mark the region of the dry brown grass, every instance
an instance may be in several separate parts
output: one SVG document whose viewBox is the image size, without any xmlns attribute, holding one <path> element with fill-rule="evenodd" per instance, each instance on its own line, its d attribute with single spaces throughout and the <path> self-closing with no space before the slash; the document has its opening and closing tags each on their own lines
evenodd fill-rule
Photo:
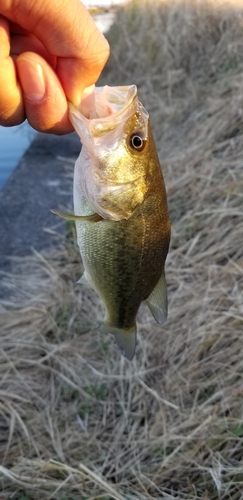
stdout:
<svg viewBox="0 0 243 500">
<path fill-rule="evenodd" d="M 169 295 L 169 320 L 163 328 L 156 325 L 145 307 L 140 310 L 137 355 L 132 363 L 122 358 L 112 338 L 101 335 L 95 329 L 102 316 L 102 306 L 92 290 L 74 284 L 82 271 L 76 247 L 69 244 L 61 253 L 46 257 L 36 254 L 26 262 L 19 262 L 19 275 L 2 277 L 12 295 L 12 299 L 2 304 L 0 366 L 0 478 L 3 499 L 111 500 L 187 499 L 238 500 L 243 498 L 243 180 L 243 13 L 235 8 L 208 2 L 181 3 L 171 2 L 127 7 L 110 33 L 113 51 L 104 79 L 107 84 L 138 83 L 141 99 L 150 112 L 167 187 L 172 227 L 172 242 L 167 264 L 167 276 Z"/>
</svg>

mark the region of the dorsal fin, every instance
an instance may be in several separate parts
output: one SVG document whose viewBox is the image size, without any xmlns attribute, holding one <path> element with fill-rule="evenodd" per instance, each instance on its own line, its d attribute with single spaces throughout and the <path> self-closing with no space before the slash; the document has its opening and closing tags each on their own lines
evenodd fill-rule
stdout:
<svg viewBox="0 0 243 500">
<path fill-rule="evenodd" d="M 153 290 L 145 301 L 149 308 L 156 321 L 160 324 L 162 324 L 166 321 L 167 317 L 168 304 L 167 301 L 167 289 L 164 270 L 158 282 Z"/>
</svg>

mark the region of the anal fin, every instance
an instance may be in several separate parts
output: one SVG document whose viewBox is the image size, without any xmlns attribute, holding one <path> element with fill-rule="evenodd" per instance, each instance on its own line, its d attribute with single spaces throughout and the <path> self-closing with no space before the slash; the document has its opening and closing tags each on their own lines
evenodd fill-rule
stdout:
<svg viewBox="0 0 243 500">
<path fill-rule="evenodd" d="M 77 282 L 77 284 L 82 284 L 88 286 L 92 286 L 90 281 L 87 275 L 86 271 L 85 270 L 83 274 Z"/>
<path fill-rule="evenodd" d="M 92 288 L 92 289 L 96 291 L 95 286 L 93 282 L 91 277 L 90 277 L 86 271 L 85 270 L 83 274 L 77 282 L 77 284 L 81 284 Z"/>
<path fill-rule="evenodd" d="M 164 270 L 158 282 L 153 290 L 145 301 L 157 323 L 162 324 L 166 321 L 167 317 L 168 304 L 167 299 L 167 289 Z"/>
</svg>

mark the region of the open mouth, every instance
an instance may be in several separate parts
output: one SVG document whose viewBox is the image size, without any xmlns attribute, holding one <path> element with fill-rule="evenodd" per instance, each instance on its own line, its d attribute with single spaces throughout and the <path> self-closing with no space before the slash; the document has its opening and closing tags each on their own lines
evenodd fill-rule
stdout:
<svg viewBox="0 0 243 500">
<path fill-rule="evenodd" d="M 92 99 L 92 107 L 89 111 L 89 119 L 85 116 L 69 102 L 69 114 L 70 120 L 78 134 L 80 135 L 81 141 L 88 149 L 88 135 L 92 137 L 100 137 L 117 127 L 124 119 L 128 119 L 136 110 L 137 92 L 137 88 L 134 84 L 130 86 L 111 87 L 107 86 L 103 87 L 98 87 L 94 89 L 94 95 Z"/>
</svg>

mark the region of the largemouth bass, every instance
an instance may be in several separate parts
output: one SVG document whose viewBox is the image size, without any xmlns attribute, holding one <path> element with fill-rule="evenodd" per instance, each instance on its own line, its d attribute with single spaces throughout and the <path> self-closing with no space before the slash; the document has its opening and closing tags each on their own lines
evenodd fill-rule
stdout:
<svg viewBox="0 0 243 500">
<path fill-rule="evenodd" d="M 104 87 L 96 88 L 94 94 L 94 106 L 89 119 L 82 115 L 74 106 L 70 105 L 70 119 L 82 142 L 81 153 L 75 165 L 74 180 L 74 216 L 66 216 L 76 220 L 77 238 L 85 271 L 80 282 L 91 285 L 103 301 L 106 311 L 104 322 L 100 331 L 113 333 L 122 352 L 130 361 L 134 357 L 136 342 L 136 317 L 140 304 L 145 300 L 157 322 L 163 324 L 167 316 L 167 297 L 164 267 L 170 240 L 170 226 L 164 181 L 152 133 L 148 113 L 138 100 L 136 85 L 120 87 Z"/>
</svg>

